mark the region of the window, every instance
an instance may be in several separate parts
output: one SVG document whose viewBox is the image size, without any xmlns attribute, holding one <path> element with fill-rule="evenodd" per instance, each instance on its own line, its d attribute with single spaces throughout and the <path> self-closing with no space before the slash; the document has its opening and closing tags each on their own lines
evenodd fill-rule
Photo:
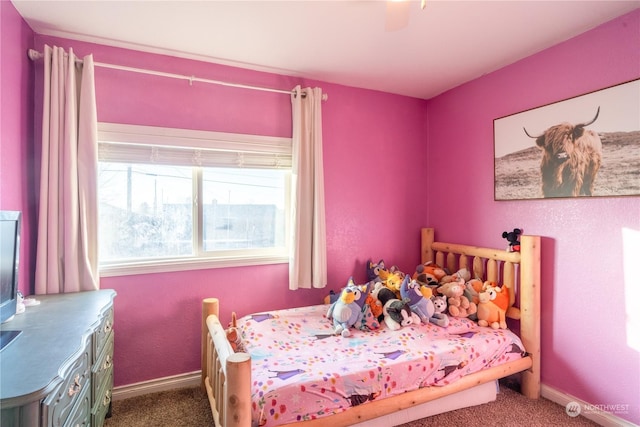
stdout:
<svg viewBox="0 0 640 427">
<path fill-rule="evenodd" d="M 288 259 L 287 247 L 291 161 L 291 139 L 152 127 L 100 123 L 99 128 L 99 173 L 98 178 L 99 214 L 100 270 L 103 276 L 122 274 L 284 262 Z"/>
</svg>

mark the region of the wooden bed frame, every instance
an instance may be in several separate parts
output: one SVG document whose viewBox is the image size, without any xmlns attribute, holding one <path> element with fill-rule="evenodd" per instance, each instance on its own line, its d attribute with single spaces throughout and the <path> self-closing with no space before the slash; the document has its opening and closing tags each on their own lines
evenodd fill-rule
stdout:
<svg viewBox="0 0 640 427">
<path fill-rule="evenodd" d="M 342 413 L 294 424 L 306 427 L 324 426 L 330 423 L 332 427 L 347 426 L 393 413 L 479 385 L 521 372 L 521 392 L 530 399 L 537 399 L 540 395 L 540 236 L 520 235 L 520 252 L 508 252 L 504 249 L 491 249 L 465 245 L 435 242 L 433 228 L 422 228 L 421 233 L 421 263 L 432 261 L 454 272 L 466 266 L 473 276 L 498 283 L 510 287 L 511 305 L 506 316 L 519 321 L 519 335 L 528 354 L 521 359 L 467 375 L 448 385 L 427 387 L 353 407 Z M 216 426 L 227 427 L 251 427 L 251 357 L 245 353 L 234 353 L 226 337 L 225 329 L 218 319 L 219 301 L 215 298 L 203 299 L 202 316 L 202 387 L 206 390 Z"/>
</svg>

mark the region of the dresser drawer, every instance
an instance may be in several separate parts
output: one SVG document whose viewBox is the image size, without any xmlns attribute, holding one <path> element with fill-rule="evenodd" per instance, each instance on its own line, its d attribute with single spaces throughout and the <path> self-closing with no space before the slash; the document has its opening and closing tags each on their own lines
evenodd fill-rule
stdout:
<svg viewBox="0 0 640 427">
<path fill-rule="evenodd" d="M 96 407 L 101 404 L 107 387 L 110 391 L 112 389 L 113 379 L 113 360 L 114 338 L 114 333 L 112 332 L 107 340 L 104 350 L 92 368 L 92 385 L 94 406 L 93 411 L 95 412 Z"/>
<path fill-rule="evenodd" d="M 94 391 L 94 402 L 97 398 L 97 394 L 109 377 L 109 374 L 113 369 L 114 333 L 112 332 L 107 339 L 102 353 L 91 369 L 92 373 L 92 387 Z"/>
<path fill-rule="evenodd" d="M 111 405 L 113 382 L 113 368 L 110 368 L 108 376 L 104 379 L 106 380 L 102 387 L 94 404 L 92 412 L 92 427 L 102 427 L 104 423 L 105 418 L 110 411 Z"/>
<path fill-rule="evenodd" d="M 91 385 L 91 373 L 90 369 L 92 357 L 91 346 L 89 341 L 83 352 L 62 375 L 64 378 L 63 382 L 57 388 L 45 398 L 42 404 L 42 410 L 43 424 L 49 426 L 61 426 L 65 425 L 71 414 L 76 412 L 76 406 L 81 400 L 88 399 L 87 413 L 90 413 Z"/>
<path fill-rule="evenodd" d="M 112 331 L 114 322 L 114 310 L 112 305 L 105 313 L 101 321 L 99 326 L 94 333 L 93 342 L 94 342 L 93 346 L 94 362 L 101 354 L 103 349 L 106 344 L 109 337 Z"/>
<path fill-rule="evenodd" d="M 91 427 L 91 414 L 90 410 L 91 404 L 91 396 L 89 388 L 85 387 L 80 393 L 75 404 L 72 409 L 69 415 L 64 423 L 63 427 Z"/>
</svg>

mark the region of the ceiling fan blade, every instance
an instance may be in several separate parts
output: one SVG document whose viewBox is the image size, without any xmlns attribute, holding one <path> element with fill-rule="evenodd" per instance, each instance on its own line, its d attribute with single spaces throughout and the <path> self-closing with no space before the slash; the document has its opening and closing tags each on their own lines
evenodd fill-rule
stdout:
<svg viewBox="0 0 640 427">
<path fill-rule="evenodd" d="M 388 0 L 386 3 L 385 30 L 388 31 L 396 31 L 408 26 L 409 21 L 411 1 L 394 1 Z"/>
</svg>

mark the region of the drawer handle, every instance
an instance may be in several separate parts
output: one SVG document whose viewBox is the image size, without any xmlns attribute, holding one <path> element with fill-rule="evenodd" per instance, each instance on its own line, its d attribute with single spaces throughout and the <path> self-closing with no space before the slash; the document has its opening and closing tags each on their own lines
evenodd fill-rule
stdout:
<svg viewBox="0 0 640 427">
<path fill-rule="evenodd" d="M 109 353 L 106 357 L 105 361 L 103 364 L 102 369 L 103 371 L 109 369 L 113 364 L 112 358 L 110 354 Z"/>
<path fill-rule="evenodd" d="M 104 326 L 104 333 L 107 334 L 112 330 L 112 325 L 111 321 L 107 321 Z"/>
<path fill-rule="evenodd" d="M 74 380 L 74 384 L 69 388 L 68 392 L 68 396 L 71 397 L 78 393 L 81 389 L 82 387 L 80 383 L 79 375 L 76 375 L 75 379 Z"/>
<path fill-rule="evenodd" d="M 111 391 L 109 390 L 107 390 L 103 400 L 103 406 L 107 406 L 110 404 L 111 400 Z"/>
</svg>

